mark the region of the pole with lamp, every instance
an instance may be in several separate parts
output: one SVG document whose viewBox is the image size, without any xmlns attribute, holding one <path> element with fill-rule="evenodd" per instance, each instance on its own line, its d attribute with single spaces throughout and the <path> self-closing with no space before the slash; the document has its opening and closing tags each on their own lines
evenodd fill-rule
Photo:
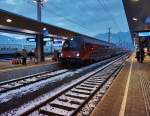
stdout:
<svg viewBox="0 0 150 116">
<path fill-rule="evenodd" d="M 44 60 L 44 50 L 43 43 L 44 45 L 43 36 L 42 34 L 38 34 L 37 36 L 36 34 L 36 44 L 37 56 L 36 57 L 38 62 L 43 62 Z M 41 14 L 42 8 L 44 3 L 48 1 L 46 0 L 33 0 L 33 2 L 37 4 L 37 19 L 40 23 L 42 20 L 42 14 L 41 16 L 42 12 Z M 42 29 L 41 30 L 42 32 Z"/>
</svg>

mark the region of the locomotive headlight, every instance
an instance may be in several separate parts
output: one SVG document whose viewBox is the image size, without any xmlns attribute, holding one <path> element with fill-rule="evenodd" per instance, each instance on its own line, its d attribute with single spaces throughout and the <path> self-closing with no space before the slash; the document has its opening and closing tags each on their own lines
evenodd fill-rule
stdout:
<svg viewBox="0 0 150 116">
<path fill-rule="evenodd" d="M 80 54 L 78 53 L 76 55 L 78 58 Z"/>
</svg>

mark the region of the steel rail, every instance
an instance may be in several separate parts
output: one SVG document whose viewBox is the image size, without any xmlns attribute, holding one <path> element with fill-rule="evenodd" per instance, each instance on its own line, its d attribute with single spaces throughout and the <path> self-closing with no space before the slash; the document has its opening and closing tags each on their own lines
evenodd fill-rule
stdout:
<svg viewBox="0 0 150 116">
<path fill-rule="evenodd" d="M 21 115 L 23 116 L 28 115 L 32 115 L 32 112 L 34 115 L 35 111 L 37 114 L 58 115 L 58 116 L 61 115 L 71 116 L 76 114 L 83 105 L 96 93 L 108 80 L 113 74 L 119 70 L 121 65 L 122 65 L 124 60 L 127 58 L 124 58 L 128 56 L 124 55 L 102 66 L 94 71 L 91 72 L 81 77 L 83 79 L 81 79 L 66 89 L 57 94 L 57 95 L 50 98 L 46 101 L 42 103 L 39 104 L 33 108 L 20 114 Z M 103 72 L 103 76 L 102 74 Z"/>
</svg>

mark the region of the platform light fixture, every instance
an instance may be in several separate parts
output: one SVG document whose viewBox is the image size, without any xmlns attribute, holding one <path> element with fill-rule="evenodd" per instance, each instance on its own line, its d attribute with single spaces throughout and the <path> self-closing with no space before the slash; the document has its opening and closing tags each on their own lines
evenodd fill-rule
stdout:
<svg viewBox="0 0 150 116">
<path fill-rule="evenodd" d="M 69 39 L 72 41 L 73 41 L 73 38 Z"/>
<path fill-rule="evenodd" d="M 45 28 L 44 26 L 43 30 L 47 30 L 46 26 Z"/>
<path fill-rule="evenodd" d="M 130 0 L 133 2 L 139 2 L 141 0 Z"/>
<path fill-rule="evenodd" d="M 11 23 L 12 21 L 12 19 L 6 19 L 7 24 L 8 23 Z"/>
<path fill-rule="evenodd" d="M 132 19 L 133 21 L 137 21 L 139 20 L 135 17 L 133 17 Z"/>
<path fill-rule="evenodd" d="M 48 0 L 33 0 L 34 3 L 41 2 L 41 3 L 48 2 Z"/>
</svg>

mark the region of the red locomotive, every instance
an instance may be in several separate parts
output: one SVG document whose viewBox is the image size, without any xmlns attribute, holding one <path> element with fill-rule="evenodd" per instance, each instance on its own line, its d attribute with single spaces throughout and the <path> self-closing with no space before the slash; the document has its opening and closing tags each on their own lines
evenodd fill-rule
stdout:
<svg viewBox="0 0 150 116">
<path fill-rule="evenodd" d="M 119 49 L 121 48 L 117 48 L 115 44 L 113 44 L 100 40 L 83 36 L 75 36 L 75 37 L 65 40 L 65 42 L 64 42 L 60 56 L 60 58 L 61 62 L 66 63 L 76 63 L 91 62 L 98 61 L 104 59 L 106 59 L 121 53 Z"/>
</svg>

